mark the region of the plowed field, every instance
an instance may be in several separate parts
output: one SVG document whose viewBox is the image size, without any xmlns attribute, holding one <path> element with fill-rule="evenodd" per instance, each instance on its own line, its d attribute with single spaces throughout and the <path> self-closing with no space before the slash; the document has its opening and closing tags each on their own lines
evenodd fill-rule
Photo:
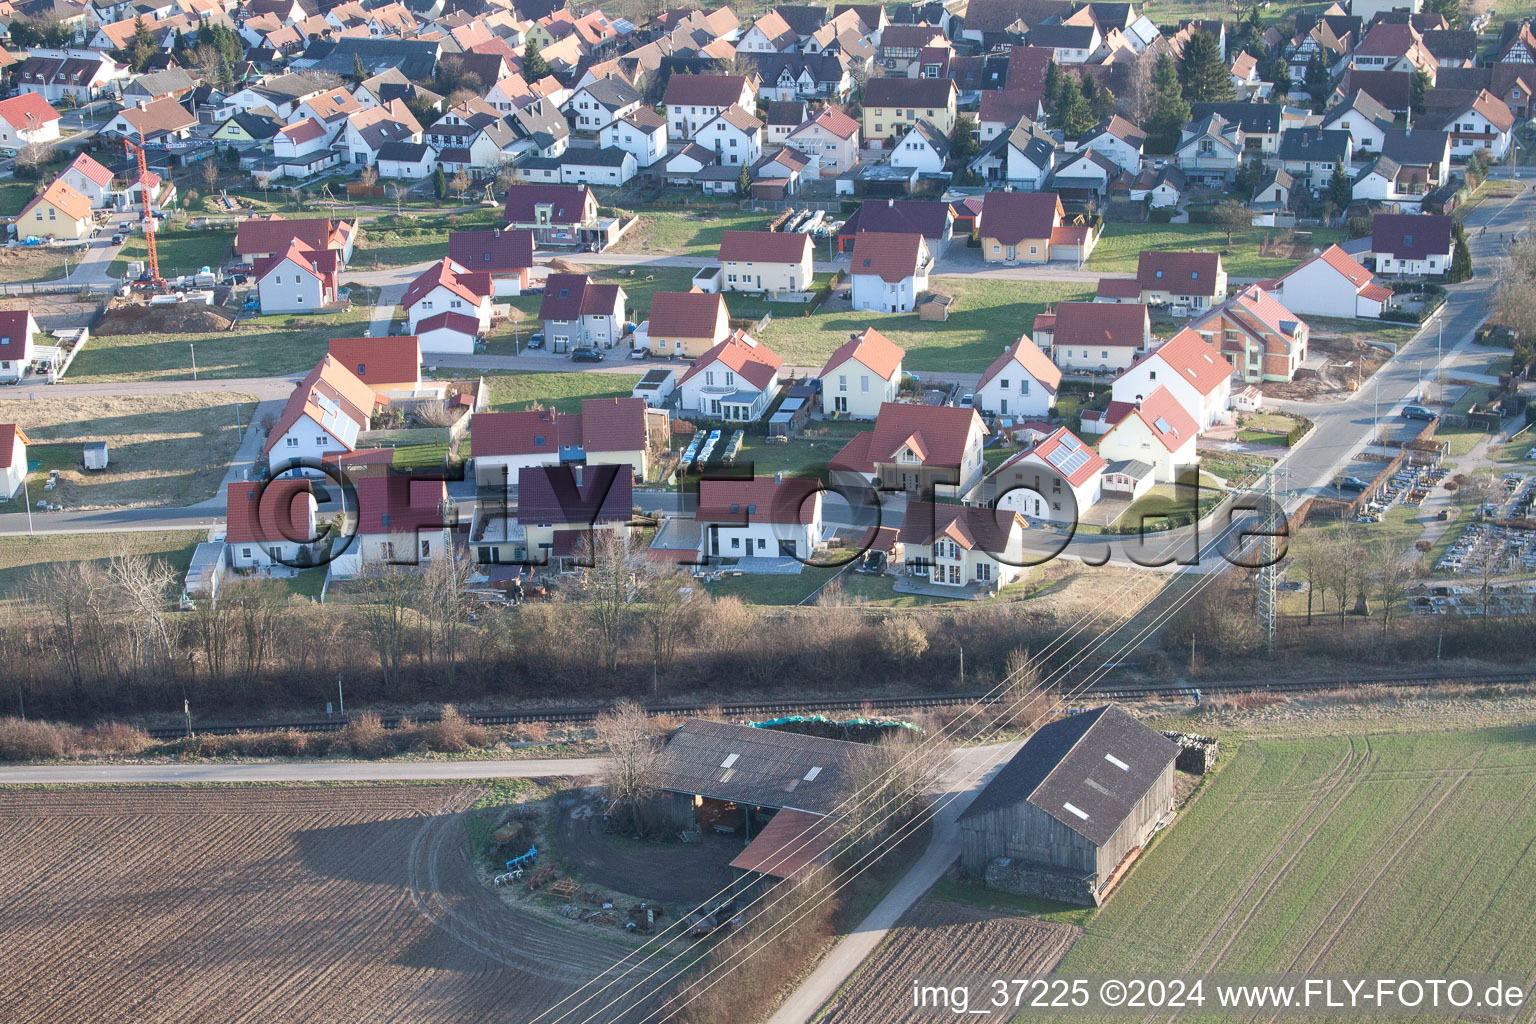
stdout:
<svg viewBox="0 0 1536 1024">
<path fill-rule="evenodd" d="M 416 1024 L 481 1021 L 526 1021 L 616 961 L 622 949 L 510 911 L 475 878 L 459 813 L 473 790 L 427 786 L 382 787 L 0 790 L 0 1020 L 10 1024 L 117 1024 L 326 1022 Z"/>
<path fill-rule="evenodd" d="M 935 1009 L 914 1010 L 912 988 L 915 979 L 955 978 L 1021 978 L 1048 974 L 1082 932 L 1077 926 L 1017 916 L 1002 916 L 984 909 L 928 898 L 913 907 L 853 978 L 824 1009 L 817 1024 L 900 1024 L 937 1019 Z"/>
</svg>

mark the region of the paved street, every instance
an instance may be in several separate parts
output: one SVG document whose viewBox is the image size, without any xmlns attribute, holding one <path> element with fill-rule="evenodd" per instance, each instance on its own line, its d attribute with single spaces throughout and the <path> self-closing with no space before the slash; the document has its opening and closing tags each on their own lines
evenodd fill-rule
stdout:
<svg viewBox="0 0 1536 1024">
<path fill-rule="evenodd" d="M 606 760 L 599 758 L 476 761 L 327 761 L 303 763 L 235 764 L 89 765 L 0 767 L 0 785 L 203 783 L 228 784 L 290 782 L 335 782 L 449 780 L 519 777 L 582 776 L 598 774 Z"/>
</svg>

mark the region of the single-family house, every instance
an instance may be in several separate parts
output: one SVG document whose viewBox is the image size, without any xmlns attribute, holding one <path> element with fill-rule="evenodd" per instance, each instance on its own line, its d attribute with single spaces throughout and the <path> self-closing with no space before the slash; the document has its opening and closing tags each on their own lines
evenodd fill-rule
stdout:
<svg viewBox="0 0 1536 1024">
<path fill-rule="evenodd" d="M 755 110 L 755 88 L 750 78 L 737 75 L 687 74 L 674 73 L 669 77 L 663 96 L 663 103 L 666 107 L 669 136 L 680 139 L 693 139 L 703 127 L 730 107 L 736 106 L 749 113 Z"/>
<path fill-rule="evenodd" d="M 1395 118 L 1392 113 L 1363 90 L 1356 90 L 1343 102 L 1329 110 L 1322 119 L 1321 126 L 1325 129 L 1346 131 L 1351 135 L 1353 151 L 1357 153 L 1382 153 L 1387 131 L 1393 130 Z"/>
<path fill-rule="evenodd" d="M 1085 64 L 1099 51 L 1103 44 L 1103 37 L 1096 24 L 1070 24 L 1058 22 L 1051 24 L 1040 24 L 1032 27 L 1028 34 L 1028 45 L 1052 49 L 1057 64 Z"/>
<path fill-rule="evenodd" d="M 1036 315 L 1033 326 L 1033 341 L 1058 367 L 1093 373 L 1122 372 L 1150 347 L 1152 339 L 1148 306 L 1140 303 L 1104 303 L 1075 301 L 1057 303 L 1054 310 Z"/>
<path fill-rule="evenodd" d="M 418 276 L 408 287 L 401 301 L 409 320 L 411 333 L 420 334 L 418 327 L 423 320 L 445 311 L 475 318 L 480 332 L 488 331 L 490 324 L 492 287 L 489 273 L 470 270 L 450 258 L 444 258 Z"/>
<path fill-rule="evenodd" d="M 1091 149 L 1110 159 L 1120 168 L 1133 174 L 1140 170 L 1146 134 L 1143 130 L 1119 115 L 1112 115 L 1079 138 L 1078 149 Z"/>
<path fill-rule="evenodd" d="M 1034 520 L 1077 524 L 1083 521 L 1083 514 L 1102 499 L 1102 478 L 1107 465 L 1106 460 L 1065 427 L 1059 427 L 1007 459 L 987 476 L 983 489 L 986 507 L 1020 514 Z"/>
<path fill-rule="evenodd" d="M 933 261 L 923 236 L 915 233 L 891 233 L 863 231 L 855 238 L 850 269 L 852 307 L 856 309 L 890 313 L 909 312 L 915 308 L 918 296 L 926 290 Z"/>
<path fill-rule="evenodd" d="M 1353 149 L 1353 140 L 1350 132 L 1312 127 L 1288 129 L 1283 134 L 1277 156 L 1281 167 L 1310 188 L 1315 190 L 1327 188 L 1336 168 L 1342 168 L 1345 173 L 1349 172 Z"/>
<path fill-rule="evenodd" d="M 951 79 L 916 79 L 881 77 L 869 79 L 865 87 L 863 102 L 863 137 L 872 142 L 885 142 L 901 137 L 920 119 L 928 121 L 937 131 L 947 137 L 953 133 L 956 119 L 958 90 Z"/>
<path fill-rule="evenodd" d="M 226 486 L 225 537 L 230 565 L 236 569 L 259 569 L 277 565 L 301 567 L 315 555 L 313 542 L 319 539 L 316 521 L 317 506 L 310 479 L 282 477 L 263 484 L 256 481 L 236 481 Z"/>
<path fill-rule="evenodd" d="M 1231 387 L 1234 368 L 1217 348 L 1213 339 L 1209 339 L 1193 328 L 1187 327 L 1140 358 L 1112 383 L 1112 400 L 1134 405 L 1159 388 L 1165 386 L 1196 423 L 1201 432 L 1225 420 L 1230 405 Z"/>
<path fill-rule="evenodd" d="M 979 230 L 983 260 L 987 262 L 1045 263 L 1055 258 L 1080 262 L 1087 260 L 1098 237 L 1090 224 L 1066 224 L 1060 199 L 1055 192 L 1037 192 L 1033 193 L 992 191 L 985 194 Z"/>
<path fill-rule="evenodd" d="M 16 235 L 21 240 L 29 236 L 48 237 L 67 240 L 87 239 L 95 225 L 91 202 L 87 197 L 70 186 L 60 177 L 23 207 L 15 222 Z"/>
<path fill-rule="evenodd" d="M 421 347 L 417 335 L 379 337 L 339 338 L 329 340 L 328 353 L 378 394 L 387 399 L 394 395 L 413 396 L 421 387 Z"/>
<path fill-rule="evenodd" d="M 1165 387 L 1159 387 L 1139 404 L 1130 408 L 1123 417 L 1105 432 L 1098 445 L 1098 452 L 1104 459 L 1116 462 L 1131 460 L 1147 463 L 1153 467 L 1154 482 L 1177 483 L 1184 468 L 1197 462 L 1198 425 Z"/>
<path fill-rule="evenodd" d="M 353 226 L 347 222 L 321 218 L 286 219 L 275 214 L 267 216 L 254 216 L 241 221 L 237 229 L 233 252 L 237 257 L 248 262 L 286 252 L 291 242 L 297 240 L 312 249 L 331 249 L 339 252 L 341 265 L 349 263 L 355 236 Z"/>
<path fill-rule="evenodd" d="M 639 109 L 642 104 L 642 96 L 632 85 L 620 76 L 614 75 L 597 80 L 577 89 L 566 106 L 567 112 L 574 114 L 574 128 L 580 132 L 597 133 L 620 118 Z"/>
<path fill-rule="evenodd" d="M 737 231 L 724 231 L 718 253 L 724 277 L 723 290 L 759 293 L 808 292 L 811 288 L 813 272 L 813 245 L 809 235 L 791 232 Z"/>
<path fill-rule="evenodd" d="M 593 465 L 626 465 L 632 470 L 629 475 L 644 479 L 649 463 L 645 402 L 636 398 L 597 398 L 583 400 L 581 413 L 562 413 L 552 410 L 527 410 L 499 413 L 475 412 L 470 426 L 474 455 L 474 478 L 478 487 L 502 489 L 515 486 L 522 468 L 578 463 Z"/>
<path fill-rule="evenodd" d="M 888 161 L 892 167 L 915 168 L 919 173 L 936 174 L 942 171 L 948 162 L 950 145 L 948 137 L 922 118 L 907 128 L 905 134 L 896 138 Z"/>
<path fill-rule="evenodd" d="M 497 296 L 517 296 L 529 286 L 531 269 L 534 262 L 534 240 L 532 230 L 495 228 L 486 230 L 449 232 L 448 257 L 463 267 L 490 274 L 493 285 L 493 294 Z"/>
<path fill-rule="evenodd" d="M 489 502 L 478 503 L 468 539 L 481 565 L 504 564 L 567 566 L 591 563 L 592 547 L 606 534 L 621 543 L 627 543 L 633 508 L 633 475 L 617 466 L 576 464 L 572 465 L 541 465 L 522 468 L 516 475 L 517 509 Z"/>
<path fill-rule="evenodd" d="M 1451 216 L 1424 214 L 1378 214 L 1373 221 L 1371 248 L 1377 273 L 1402 277 L 1444 277 L 1449 271 L 1455 246 Z"/>
<path fill-rule="evenodd" d="M 680 409 L 683 413 L 732 422 L 753 422 L 763 417 L 777 392 L 782 358 L 739 329 L 696 359 L 679 381 Z"/>
<path fill-rule="evenodd" d="M 1022 336 L 1007 348 L 981 375 L 974 392 L 974 406 L 988 415 L 1046 418 L 1055 405 L 1062 377 L 1062 371 L 1029 336 Z"/>
<path fill-rule="evenodd" d="M 831 417 L 874 420 L 883 405 L 896 399 L 900 387 L 904 350 L 874 328 L 870 327 L 850 335 L 848 340 L 835 351 L 822 368 L 819 376 L 822 382 L 821 401 L 823 414 Z"/>
<path fill-rule="evenodd" d="M 742 107 L 734 105 L 726 108 L 689 135 L 697 144 L 714 153 L 717 163 L 728 166 L 751 165 L 762 156 L 763 124 L 757 117 Z"/>
<path fill-rule="evenodd" d="M 0 101 L 0 146 L 19 150 L 28 145 L 41 144 L 57 140 L 60 136 L 60 122 L 62 117 L 42 95 L 34 92 L 23 92 Z"/>
<path fill-rule="evenodd" d="M 1181 129 L 1181 138 L 1174 152 L 1174 161 L 1188 180 L 1195 183 L 1221 186 L 1231 182 L 1241 167 L 1246 154 L 1246 138 L 1242 124 L 1229 121 L 1220 114 L 1212 113 L 1204 118 L 1186 123 Z"/>
<path fill-rule="evenodd" d="M 930 253 L 936 258 L 944 252 L 952 239 L 956 223 L 955 208 L 944 201 L 885 198 L 871 198 L 862 202 L 840 227 L 838 233 L 838 251 L 850 251 L 859 234 L 867 232 L 918 234 L 924 238 Z"/>
<path fill-rule="evenodd" d="M 1015 582 L 1028 574 L 1023 549 L 1024 520 L 1016 512 L 981 507 L 910 500 L 897 538 L 904 549 L 904 572 L 938 586 L 992 590 Z"/>
<path fill-rule="evenodd" d="M 134 141 L 159 142 L 187 139 L 198 122 L 196 115 L 192 113 L 177 99 L 167 97 L 147 102 L 142 101 L 118 111 L 101 130 L 102 134 L 128 138 Z"/>
<path fill-rule="evenodd" d="M 1361 318 L 1377 319 L 1391 305 L 1392 291 L 1374 281 L 1374 275 L 1337 245 L 1331 246 L 1304 262 L 1277 281 L 1271 291 L 1287 309 L 1299 314 L 1312 314 L 1346 319 Z"/>
<path fill-rule="evenodd" d="M 565 184 L 593 184 L 611 186 L 622 185 L 634 177 L 638 169 L 635 157 L 627 150 L 620 148 L 600 148 L 574 147 L 569 149 L 559 158 L 560 181 Z"/>
<path fill-rule="evenodd" d="M 1509 149 L 1516 124 L 1516 117 L 1505 102 L 1484 89 L 1480 89 L 1476 94 L 1453 107 L 1441 111 L 1444 117 L 1440 127 L 1450 134 L 1452 156 L 1464 158 L 1480 150 L 1487 149 L 1496 161 L 1504 158 Z"/>
<path fill-rule="evenodd" d="M 646 326 L 647 346 L 653 355 L 693 359 L 714 348 L 730 335 L 728 310 L 721 293 L 687 292 L 657 292 L 653 294 Z"/>
<path fill-rule="evenodd" d="M 547 275 L 539 316 L 552 351 L 559 354 L 578 347 L 612 347 L 625 333 L 627 294 L 619 284 L 596 284 L 585 274 L 560 272 Z"/>
<path fill-rule="evenodd" d="M 988 431 L 976 410 L 969 408 L 888 402 L 880 405 L 874 429 L 856 434 L 829 463 L 835 483 L 840 477 L 855 484 L 872 485 L 884 491 L 903 491 L 915 495 L 951 494 L 962 496 L 969 493 L 981 480 L 983 469 L 983 444 Z"/>
<path fill-rule="evenodd" d="M 668 125 L 664 117 L 648 107 L 640 107 L 617 118 L 599 130 L 599 145 L 605 148 L 622 150 L 632 155 L 638 168 L 649 167 L 666 156 L 668 145 Z"/>
<path fill-rule="evenodd" d="M 381 474 L 364 476 L 357 480 L 357 531 L 352 545 L 338 564 L 346 570 L 356 571 L 370 565 L 397 565 L 420 566 L 444 555 L 450 551 L 455 513 L 448 497 L 446 483 L 441 479 Z"/>
<path fill-rule="evenodd" d="M 307 468 L 327 453 L 355 451 L 359 433 L 369 429 L 374 410 L 387 403 L 342 363 L 327 354 L 295 388 L 268 434 L 263 449 L 274 476 L 287 467 L 301 463 Z M 317 475 L 315 470 L 305 475 Z"/>
<path fill-rule="evenodd" d="M 86 153 L 79 153 L 59 176 L 65 183 L 89 199 L 93 210 L 111 207 L 113 199 L 113 173 Z"/>
<path fill-rule="evenodd" d="M 21 490 L 28 471 L 27 449 L 30 442 L 24 431 L 14 423 L 0 424 L 0 500 L 8 501 Z"/>
<path fill-rule="evenodd" d="M 552 242 L 575 243 L 587 240 L 598 220 L 598 202 L 587 185 L 551 185 L 518 183 L 508 186 L 504 216 L 507 227 L 532 230 L 536 241 L 546 243 Z"/>
<path fill-rule="evenodd" d="M 1199 311 L 1221 302 L 1226 296 L 1227 276 L 1219 253 L 1184 251 L 1142 251 L 1138 258 L 1137 281 L 1141 289 L 1140 302 L 1150 305 L 1167 305 Z"/>
<path fill-rule="evenodd" d="M 1188 189 L 1188 182 L 1182 170 L 1174 164 L 1169 163 L 1161 168 L 1149 167 L 1139 173 L 1132 181 L 1130 188 L 1130 199 L 1134 202 L 1147 202 L 1150 208 L 1175 208 L 1181 203 Z"/>
<path fill-rule="evenodd" d="M 1218 346 L 1245 382 L 1256 383 L 1264 380 L 1289 381 L 1307 358 L 1309 327 L 1275 297 L 1257 285 L 1248 285 L 1236 292 L 1225 302 L 1191 322 L 1190 326 L 1209 342 Z"/>
<path fill-rule="evenodd" d="M 252 267 L 263 314 L 282 313 L 314 313 L 337 301 L 339 252 L 329 249 L 314 249 L 295 239 L 284 252 L 256 260 Z"/>
<path fill-rule="evenodd" d="M 970 163 L 967 168 L 989 181 L 999 183 L 1020 191 L 1039 191 L 1054 171 L 1058 155 L 1056 142 L 1035 123 L 1025 120 L 989 141 Z"/>
<path fill-rule="evenodd" d="M 700 481 L 694 518 L 700 529 L 700 560 L 749 557 L 810 559 L 822 542 L 822 484 L 815 479 L 800 477 L 756 477 L 749 479 L 707 479 Z"/>
<path fill-rule="evenodd" d="M 33 359 L 33 337 L 40 329 L 28 309 L 0 310 L 0 381 L 18 381 L 24 376 Z"/>
</svg>

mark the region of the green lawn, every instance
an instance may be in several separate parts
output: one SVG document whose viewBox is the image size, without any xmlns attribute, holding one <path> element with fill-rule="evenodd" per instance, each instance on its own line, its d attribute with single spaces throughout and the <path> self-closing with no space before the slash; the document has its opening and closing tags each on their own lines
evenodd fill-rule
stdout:
<svg viewBox="0 0 1536 1024">
<path fill-rule="evenodd" d="M 11 217 L 16 217 L 36 193 L 34 182 L 18 181 L 11 181 L 0 185 L 0 216 Z"/>
<path fill-rule="evenodd" d="M 1350 974 L 1443 978 L 1480 972 L 1529 979 L 1536 940 L 1536 887 L 1529 884 L 1536 823 L 1528 764 L 1536 729 L 1525 727 L 1439 733 L 1357 735 L 1295 740 L 1244 740 L 1209 786 L 1147 850 L 1056 969 L 1065 978 L 1108 972 L 1118 977 L 1293 972 L 1299 977 Z"/>
<path fill-rule="evenodd" d="M 69 380 L 83 382 L 191 379 L 192 349 L 194 345 L 199 379 L 270 376 L 308 372 L 326 352 L 331 338 L 358 335 L 369 319 L 370 307 L 361 303 L 346 311 L 308 315 L 271 315 L 243 320 L 231 331 L 144 335 L 93 335 L 70 369 Z"/>
<path fill-rule="evenodd" d="M 1242 453 L 1221 453 L 1201 452 L 1199 456 L 1199 464 L 1202 471 L 1220 478 L 1230 485 L 1239 485 L 1257 477 L 1273 464 L 1273 460 L 1264 457 Z"/>
<path fill-rule="evenodd" d="M 692 280 L 697 271 L 689 268 L 639 266 L 631 268 L 591 268 L 590 275 L 593 282 L 618 284 L 626 293 L 629 319 L 637 323 L 647 316 L 653 296 L 657 291 L 689 291 L 692 286 Z M 733 316 L 738 315 L 732 300 L 736 297 L 728 294 L 726 300 Z"/>
<path fill-rule="evenodd" d="M 1497 463 L 1521 463 L 1530 464 L 1532 460 L 1526 458 L 1526 453 L 1536 446 L 1536 432 L 1529 432 L 1517 439 L 1490 449 L 1490 457 Z"/>
<path fill-rule="evenodd" d="M 946 877 L 940 879 L 928 893 L 931 898 L 1002 911 L 1011 911 L 1020 915 L 1031 916 L 1063 923 L 1086 926 L 1096 914 L 1095 908 L 1077 906 L 1040 898 L 1013 894 L 989 889 L 979 885 L 964 883 Z"/>
<path fill-rule="evenodd" d="M 1077 285 L 1055 282 L 946 278 L 937 280 L 935 288 L 956 297 L 948 321 L 924 321 L 916 314 L 883 314 L 844 310 L 796 316 L 776 317 L 761 333 L 760 339 L 792 366 L 819 366 L 851 334 L 873 326 L 907 351 L 904 369 L 920 372 L 981 372 L 1021 335 L 1031 333 L 1034 316 L 1054 302 L 1091 299 L 1092 291 Z"/>
<path fill-rule="evenodd" d="M 1225 233 L 1212 225 L 1188 224 L 1114 224 L 1107 225 L 1089 260 L 1089 268 L 1100 273 L 1129 273 L 1136 272 L 1139 252 L 1163 249 L 1176 250 L 1209 250 L 1223 252 L 1223 267 L 1232 278 L 1262 278 L 1280 275 L 1294 268 L 1297 262 L 1288 255 L 1259 255 L 1259 245 L 1263 240 L 1283 233 L 1282 229 L 1254 229 L 1248 233 L 1235 233 L 1229 246 Z M 1345 233 L 1342 229 L 1316 229 L 1312 231 L 1311 247 L 1321 247 L 1343 240 Z"/>
<path fill-rule="evenodd" d="M 1478 443 L 1489 435 L 1485 432 L 1472 428 L 1443 427 L 1436 430 L 1435 440 L 1446 442 L 1448 446 L 1447 454 L 1451 457 L 1467 456 Z"/>
<path fill-rule="evenodd" d="M 167 561 L 179 576 L 185 573 L 196 545 L 206 539 L 206 531 L 178 531 L 156 532 L 139 532 L 38 535 L 34 537 L 16 536 L 0 538 L 0 595 L 10 600 L 19 596 L 34 568 L 58 563 L 89 560 L 104 560 L 120 553 L 143 553 Z"/>
<path fill-rule="evenodd" d="M 386 215 L 364 223 L 360 242 L 355 250 L 351 266 L 358 270 L 379 267 L 406 266 L 448 256 L 448 234 L 454 230 L 479 230 L 504 224 L 500 210 L 486 207 L 464 206 L 431 211 L 406 212 L 401 215 Z"/>
<path fill-rule="evenodd" d="M 639 211 L 642 221 L 629 231 L 612 250 L 616 252 L 652 252 L 668 256 L 716 256 L 724 230 L 765 230 L 775 214 L 747 212 L 731 207 L 702 206 L 692 211 L 660 211 L 648 212 L 642 207 Z"/>
<path fill-rule="evenodd" d="M 712 596 L 736 595 L 745 603 L 759 605 L 797 605 L 840 571 L 841 567 L 820 568 L 805 565 L 799 575 L 752 575 L 726 576 L 721 582 L 702 584 Z"/>
<path fill-rule="evenodd" d="M 784 445 L 766 444 L 764 436 L 746 435 L 736 465 L 752 464 L 755 475 L 766 476 L 780 471 L 789 476 L 814 476 L 826 480 L 825 467 L 855 434 L 872 428 L 874 423 L 838 422 L 821 421 L 812 425 L 811 432 L 820 436 L 803 435 Z"/>
<path fill-rule="evenodd" d="M 629 397 L 635 384 L 640 380 L 641 374 L 580 372 L 540 372 L 487 375 L 485 381 L 490 397 L 490 408 L 494 411 L 507 411 L 530 408 L 534 402 L 565 412 L 579 412 L 581 401 L 588 398 Z M 439 377 L 476 377 L 479 371 L 439 367 Z"/>
<path fill-rule="evenodd" d="M 206 265 L 217 270 L 231 253 L 235 232 L 227 230 L 196 231 L 169 226 L 156 233 L 156 246 L 161 276 L 168 279 L 181 275 L 194 274 Z M 114 277 L 124 276 L 129 261 L 147 261 L 147 247 L 144 235 L 136 230 L 124 243 L 117 256 L 109 266 L 108 273 Z M 130 221 L 136 219 L 125 214 Z"/>
</svg>

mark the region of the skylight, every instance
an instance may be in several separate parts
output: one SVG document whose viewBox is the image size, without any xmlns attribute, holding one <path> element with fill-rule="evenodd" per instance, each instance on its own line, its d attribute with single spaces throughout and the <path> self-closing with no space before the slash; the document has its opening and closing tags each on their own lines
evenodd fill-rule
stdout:
<svg viewBox="0 0 1536 1024">
<path fill-rule="evenodd" d="M 732 767 L 739 758 L 739 753 L 730 753 L 723 761 L 719 767 L 728 768 Z"/>
<path fill-rule="evenodd" d="M 1085 821 L 1089 818 L 1089 814 L 1069 802 L 1063 802 L 1063 809 Z"/>
<path fill-rule="evenodd" d="M 1111 754 L 1105 753 L 1104 759 L 1123 771 L 1129 771 L 1129 765 L 1123 761 Z"/>
<path fill-rule="evenodd" d="M 802 780 L 808 782 L 814 781 L 822 770 L 822 766 L 814 766 L 808 770 Z"/>
</svg>

